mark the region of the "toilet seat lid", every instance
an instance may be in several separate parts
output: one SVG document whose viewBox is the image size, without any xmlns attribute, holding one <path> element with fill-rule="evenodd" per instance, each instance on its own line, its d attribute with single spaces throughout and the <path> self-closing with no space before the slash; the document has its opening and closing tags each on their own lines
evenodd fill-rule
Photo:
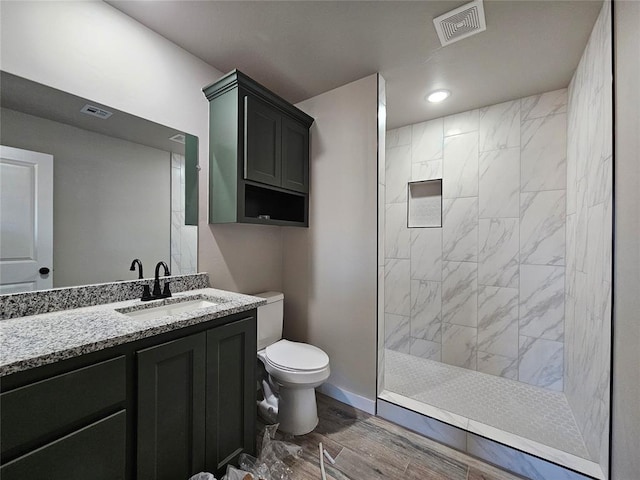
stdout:
<svg viewBox="0 0 640 480">
<path fill-rule="evenodd" d="M 317 347 L 305 343 L 293 342 L 286 340 L 281 340 L 265 348 L 266 359 L 275 366 L 290 370 L 298 370 L 302 371 L 319 370 L 327 367 L 329 361 L 329 357 L 324 351 Z"/>
</svg>

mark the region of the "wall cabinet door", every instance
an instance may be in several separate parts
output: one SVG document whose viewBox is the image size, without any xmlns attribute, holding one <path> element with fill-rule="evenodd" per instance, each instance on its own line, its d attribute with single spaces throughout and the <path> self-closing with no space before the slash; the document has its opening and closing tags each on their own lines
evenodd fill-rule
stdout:
<svg viewBox="0 0 640 480">
<path fill-rule="evenodd" d="M 137 352 L 138 376 L 137 460 L 137 479 L 158 480 L 187 479 L 194 474 L 204 470 L 205 436 L 205 379 L 206 357 L 206 331 L 142 350 Z"/>
<path fill-rule="evenodd" d="M 281 186 L 284 188 L 304 193 L 308 193 L 309 177 L 309 129 L 287 117 L 283 117 L 282 128 L 282 175 Z"/>
<path fill-rule="evenodd" d="M 251 96 L 245 96 L 245 128 L 244 147 L 245 151 L 244 166 L 244 178 L 273 186 L 280 186 L 281 180 L 281 132 L 282 118 L 279 112 Z"/>
<path fill-rule="evenodd" d="M 208 471 L 221 475 L 225 470 L 228 463 L 237 464 L 237 459 L 240 453 L 255 454 L 255 431 L 256 391 L 255 377 L 256 355 L 256 320 L 253 316 L 207 331 L 207 456 L 206 465 Z"/>
</svg>

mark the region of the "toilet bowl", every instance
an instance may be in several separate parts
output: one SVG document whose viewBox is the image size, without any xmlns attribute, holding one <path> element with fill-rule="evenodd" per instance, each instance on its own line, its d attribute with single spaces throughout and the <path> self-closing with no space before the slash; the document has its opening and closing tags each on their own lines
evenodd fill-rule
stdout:
<svg viewBox="0 0 640 480">
<path fill-rule="evenodd" d="M 266 371 L 278 387 L 279 397 L 277 419 L 281 431 L 295 435 L 302 435 L 310 432 L 316 427 L 318 422 L 315 389 L 327 380 L 330 374 L 329 357 L 323 350 L 312 345 L 282 339 L 282 314 L 283 294 L 276 292 L 267 292 L 256 295 L 267 299 L 267 305 L 258 308 L 258 358 L 263 364 Z"/>
</svg>

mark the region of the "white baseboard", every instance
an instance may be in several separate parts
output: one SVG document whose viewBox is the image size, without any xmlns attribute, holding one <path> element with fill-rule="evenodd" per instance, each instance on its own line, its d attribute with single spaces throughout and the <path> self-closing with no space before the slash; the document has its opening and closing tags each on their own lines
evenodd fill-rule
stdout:
<svg viewBox="0 0 640 480">
<path fill-rule="evenodd" d="M 336 386 L 329 383 L 323 383 L 317 390 L 321 393 L 343 403 L 370 414 L 375 415 L 376 409 L 376 401 L 353 393 Z"/>
</svg>

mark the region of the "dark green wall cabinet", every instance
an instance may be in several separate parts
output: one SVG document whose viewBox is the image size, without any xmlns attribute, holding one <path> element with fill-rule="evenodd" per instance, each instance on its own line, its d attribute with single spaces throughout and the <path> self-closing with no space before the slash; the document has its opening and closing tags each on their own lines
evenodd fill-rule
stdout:
<svg viewBox="0 0 640 480">
<path fill-rule="evenodd" d="M 210 103 L 210 150 L 209 223 L 250 223 L 295 226 L 308 226 L 309 161 L 309 128 L 313 122 L 312 118 L 237 70 L 235 70 L 203 90 Z"/>
<path fill-rule="evenodd" d="M 198 226 L 198 203 L 199 199 L 198 176 L 198 137 L 189 134 L 185 134 L 185 225 L 189 225 Z"/>
<path fill-rule="evenodd" d="M 152 480 L 185 479 L 201 471 L 210 471 L 220 478 L 229 462 L 236 463 L 240 453 L 255 454 L 255 384 L 256 318 L 252 310 L 15 374 L 0 378 L 1 393 L 0 398 L 0 477 L 4 480 L 39 478 L 58 480 L 102 479 L 106 480 L 129 479 Z"/>
</svg>

